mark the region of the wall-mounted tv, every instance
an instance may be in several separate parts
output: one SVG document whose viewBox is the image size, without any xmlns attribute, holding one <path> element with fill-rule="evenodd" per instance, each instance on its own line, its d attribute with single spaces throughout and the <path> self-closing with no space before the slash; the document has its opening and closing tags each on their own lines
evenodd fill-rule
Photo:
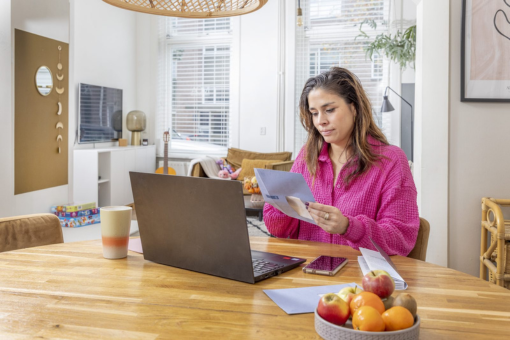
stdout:
<svg viewBox="0 0 510 340">
<path fill-rule="evenodd" d="M 79 143 L 84 143 L 107 142 L 117 140 L 122 137 L 122 102 L 123 94 L 121 89 L 112 88 L 93 85 L 80 83 L 79 86 L 79 118 L 78 133 Z"/>
</svg>

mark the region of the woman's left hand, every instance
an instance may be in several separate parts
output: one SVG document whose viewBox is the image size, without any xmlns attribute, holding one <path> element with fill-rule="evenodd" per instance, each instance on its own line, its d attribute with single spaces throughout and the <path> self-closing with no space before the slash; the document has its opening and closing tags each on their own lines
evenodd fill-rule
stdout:
<svg viewBox="0 0 510 340">
<path fill-rule="evenodd" d="M 349 223 L 348 217 L 345 217 L 339 209 L 333 206 L 324 205 L 319 203 L 314 203 L 310 202 L 308 205 L 308 210 L 314 220 L 322 229 L 331 234 L 344 234 L 347 230 Z"/>
</svg>

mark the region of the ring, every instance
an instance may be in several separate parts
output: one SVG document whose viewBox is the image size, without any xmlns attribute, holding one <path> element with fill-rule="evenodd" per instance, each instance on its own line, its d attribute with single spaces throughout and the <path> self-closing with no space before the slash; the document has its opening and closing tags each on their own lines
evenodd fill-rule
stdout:
<svg viewBox="0 0 510 340">
<path fill-rule="evenodd" d="M 330 219 L 329 218 L 329 213 L 325 213 L 324 217 L 322 217 L 326 220 Z"/>
</svg>

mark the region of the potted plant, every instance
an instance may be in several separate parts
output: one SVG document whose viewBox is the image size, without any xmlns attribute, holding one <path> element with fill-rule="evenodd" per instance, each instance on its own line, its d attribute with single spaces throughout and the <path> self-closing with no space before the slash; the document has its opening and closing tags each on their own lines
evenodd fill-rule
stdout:
<svg viewBox="0 0 510 340">
<path fill-rule="evenodd" d="M 367 56 L 371 61 L 374 54 L 384 55 L 392 61 L 400 65 L 401 69 L 405 69 L 408 65 L 414 68 L 415 64 L 416 44 L 416 24 L 408 28 L 402 33 L 399 29 L 395 35 L 383 33 L 376 36 L 374 40 L 364 47 Z M 377 23 L 373 20 L 366 19 L 362 22 L 359 29 L 361 33 L 354 39 L 361 37 L 369 40 L 370 36 L 366 32 L 362 30 L 364 24 L 368 24 L 373 29 L 377 29 Z"/>
</svg>

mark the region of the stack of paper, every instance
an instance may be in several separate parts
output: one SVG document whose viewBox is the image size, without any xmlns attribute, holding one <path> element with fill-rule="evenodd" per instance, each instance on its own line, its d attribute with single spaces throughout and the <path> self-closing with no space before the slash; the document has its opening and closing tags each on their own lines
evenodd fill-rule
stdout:
<svg viewBox="0 0 510 340">
<path fill-rule="evenodd" d="M 379 251 L 374 251 L 369 249 L 363 248 L 359 248 L 363 256 L 358 256 L 358 262 L 364 276 L 370 271 L 373 270 L 384 270 L 389 273 L 395 282 L 395 290 L 403 290 L 407 289 L 408 285 L 407 284 L 397 271 L 395 266 L 387 254 L 372 240 L 371 240 L 374 245 Z"/>
</svg>

